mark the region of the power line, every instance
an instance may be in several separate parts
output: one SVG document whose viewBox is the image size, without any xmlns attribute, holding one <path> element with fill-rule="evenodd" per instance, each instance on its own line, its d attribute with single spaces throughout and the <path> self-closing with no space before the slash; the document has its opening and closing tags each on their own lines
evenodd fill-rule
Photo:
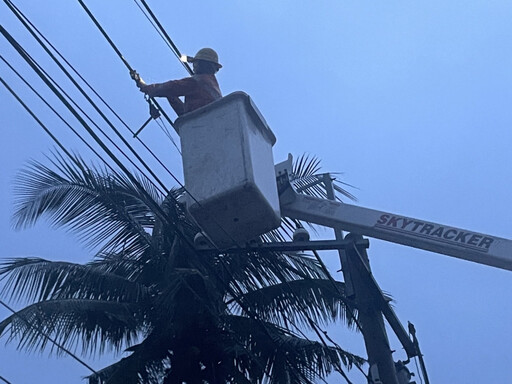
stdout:
<svg viewBox="0 0 512 384">
<path fill-rule="evenodd" d="M 83 165 L 80 163 L 77 157 L 72 155 L 62 144 L 41 121 L 33 112 L 14 91 L 0 76 L 0 81 L 4 86 L 15 98 L 24 108 L 36 121 L 43 129 L 54 141 L 59 147 L 68 157 L 75 164 L 79 167 L 82 168 Z M 112 166 L 102 158 L 100 154 L 88 143 L 81 137 L 79 133 L 70 126 L 68 122 L 64 120 L 60 114 L 56 111 L 48 103 L 47 105 L 72 131 L 90 148 L 92 152 L 102 160 L 106 167 L 108 167 L 111 171 L 115 172 Z M 41 99 L 41 96 L 31 87 L 31 88 Z M 0 54 L 0 58 L 4 59 Z M 47 103 L 46 102 L 43 98 L 43 102 Z"/>
<path fill-rule="evenodd" d="M 37 92 L 11 65 L 4 57 L 0 55 L 0 59 L 31 89 L 47 106 L 65 124 L 69 127 L 76 136 L 108 167 L 113 171 L 115 170 L 110 165 L 79 133 Z M 57 138 L 42 122 L 28 106 L 23 101 L 7 83 L 0 76 L 0 81 L 6 88 L 24 108 L 36 121 L 69 158 L 76 163 L 76 159 Z"/>
<path fill-rule="evenodd" d="M 166 126 L 165 127 L 165 123 L 160 117 L 156 119 L 155 120 L 155 121 L 157 124 L 168 138 L 169 138 L 176 149 L 180 155 L 181 157 L 182 155 L 181 151 L 180 149 L 172 138 L 170 133 Z M 171 172 L 166 168 L 169 173 Z"/>
<path fill-rule="evenodd" d="M 80 79 L 107 108 L 129 131 L 133 136 L 135 133 L 119 115 L 94 88 L 75 68 L 60 52 L 44 35 L 14 4 L 12 4 L 14 9 L 21 15 L 32 28 L 46 43 Z M 170 175 L 171 173 L 166 166 L 144 142 L 139 136 L 136 136 L 137 139 L 152 156 Z M 162 121 L 160 125 L 157 119 L 156 121 L 164 133 L 178 150 L 181 153 L 175 141 L 164 124 L 163 120 L 160 118 Z"/>
<path fill-rule="evenodd" d="M 0 24 L 0 31 L 9 42 L 18 52 L 22 57 L 32 68 L 36 73 L 63 103 L 93 138 L 125 174 L 135 186 L 141 190 L 142 194 L 148 198 L 147 202 L 154 211 L 156 215 L 160 216 L 163 221 L 167 223 L 169 222 L 167 217 L 160 206 L 154 202 L 151 196 L 146 191 L 139 182 L 126 167 L 98 137 L 91 128 L 51 82 L 47 79 L 39 69 L 30 59 L 19 44 L 14 39 Z"/>
<path fill-rule="evenodd" d="M 71 154 L 53 134 L 47 128 L 37 117 L 19 97 L 13 90 L 4 80 L 1 76 L 0 81 L 4 86 L 16 99 L 25 109 L 39 124 L 44 130 L 53 140 L 59 147 L 69 158 L 74 158 Z"/>
<path fill-rule="evenodd" d="M 78 0 L 78 1 L 82 7 L 102 34 L 107 40 L 118 56 L 123 62 L 127 68 L 131 73 L 134 71 L 128 62 L 124 57 L 121 52 L 99 23 L 92 13 L 83 2 L 82 0 Z M 233 237 L 218 221 L 215 217 L 211 217 L 212 221 L 217 225 L 222 232 L 228 236 L 237 247 L 242 248 L 238 241 L 236 241 Z M 171 172 L 171 175 L 173 178 L 188 194 L 201 208 L 202 204 L 190 193 L 182 182 L 175 176 Z M 170 119 L 164 114 L 173 127 L 175 126 Z M 158 106 L 153 98 L 150 99 Z M 8 1 L 10 0 L 3 0 Z"/>
<path fill-rule="evenodd" d="M 145 0 L 140 0 L 144 7 L 151 17 L 151 20 L 137 2 L 137 0 L 133 0 L 137 5 L 141 11 L 146 17 L 157 31 L 162 38 L 179 60 L 180 62 L 191 76 L 193 72 L 188 63 L 181 61 L 181 57 L 182 55 L 178 48 L 167 33 L 157 18 L 148 5 Z"/>
<path fill-rule="evenodd" d="M 109 136 L 105 130 L 100 127 L 93 119 L 54 79 L 27 53 L 28 57 L 30 57 L 34 63 L 42 72 L 59 90 L 72 103 L 76 109 L 82 113 L 85 118 L 100 132 L 103 134 L 103 135 L 128 161 L 130 163 L 134 166 L 139 173 L 144 174 L 142 170 L 114 140 Z M 156 185 L 152 180 L 148 179 L 155 188 L 165 197 L 167 189 L 163 182 L 158 179 L 155 174 L 151 174 L 153 176 L 160 186 Z M 148 165 L 139 157 L 139 160 L 143 166 L 147 169 L 149 169 Z M 135 153 L 133 149 L 129 147 L 133 153 Z M 97 108 L 94 104 L 93 106 Z"/>
<path fill-rule="evenodd" d="M 0 380 L 4 381 L 6 384 L 13 384 L 11 382 L 4 378 L 5 377 L 0 376 Z"/>
<path fill-rule="evenodd" d="M 108 139 L 128 160 L 138 171 L 142 173 L 142 171 L 110 137 L 106 134 L 104 130 L 99 127 L 92 119 L 63 89 L 20 45 L 22 51 L 30 61 L 32 63 L 41 71 L 45 78 L 61 91 L 79 111 Z M 112 171 L 113 169 L 96 150 L 95 151 L 92 147 L 59 113 L 47 103 L 22 76 L 4 59 L 3 61 L 27 84 L 32 91 L 36 93 L 55 114 L 79 137 L 86 145 L 89 148 L 106 164 L 107 164 Z M 161 195 L 165 195 L 164 191 L 160 191 Z M 152 184 L 158 189 L 158 188 L 153 182 Z"/>
<path fill-rule="evenodd" d="M 44 44 L 30 27 L 25 20 L 27 18 L 14 6 L 10 0 L 4 0 L 4 1 L 21 22 L 59 67 L 80 92 L 87 100 L 115 133 L 138 160 L 161 186 L 166 192 L 167 188 L 160 180 L 149 166 L 144 161 L 120 133 L 117 129 L 80 86 L 70 74 Z M 121 152 L 133 164 L 132 160 L 115 144 L 114 144 L 110 137 L 102 131 L 102 132 Z M 96 134 L 91 134 L 92 130 L 88 126 L 88 131 L 95 140 L 101 142 L 101 141 Z M 16 41 L 11 37 L 8 41 L 12 44 L 11 40 Z M 21 48 L 24 51 L 18 43 L 15 44 Z M 113 153 L 110 157 L 114 158 Z M 99 128 L 96 124 L 92 123 L 98 128 Z M 103 143 L 99 144 L 103 147 Z M 20 50 L 15 47 L 18 51 Z M 60 90 L 61 88 L 57 85 Z M 107 151 L 111 153 L 110 150 Z"/>
<path fill-rule="evenodd" d="M 83 2 L 82 0 L 78 0 L 79 3 L 99 30 L 122 61 L 131 74 L 136 73 L 135 71 L 121 53 L 120 51 L 105 31 L 101 26 L 94 16 Z M 158 109 L 162 114 L 174 128 L 174 124 L 163 109 L 160 106 L 155 99 L 151 97 L 149 99 Z"/>
</svg>

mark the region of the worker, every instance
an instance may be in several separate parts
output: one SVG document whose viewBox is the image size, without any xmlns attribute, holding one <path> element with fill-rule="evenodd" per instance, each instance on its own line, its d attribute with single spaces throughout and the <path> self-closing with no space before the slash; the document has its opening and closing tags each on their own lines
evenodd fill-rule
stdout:
<svg viewBox="0 0 512 384">
<path fill-rule="evenodd" d="M 191 112 L 216 100 L 222 97 L 221 91 L 215 75 L 222 66 L 219 62 L 217 53 L 212 48 L 201 48 L 194 57 L 187 57 L 186 61 L 192 63 L 194 75 L 180 80 L 173 80 L 162 83 L 146 84 L 140 80 L 137 84 L 141 91 L 151 97 L 166 97 L 174 110 L 178 116 Z M 184 95 L 184 102 L 179 98 Z"/>
</svg>

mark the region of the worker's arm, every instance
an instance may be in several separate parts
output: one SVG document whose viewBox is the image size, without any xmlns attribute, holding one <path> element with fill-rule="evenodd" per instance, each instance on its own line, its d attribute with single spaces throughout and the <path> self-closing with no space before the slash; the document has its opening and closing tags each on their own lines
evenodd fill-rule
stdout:
<svg viewBox="0 0 512 384">
<path fill-rule="evenodd" d="M 178 97 L 167 97 L 169 103 L 178 116 L 179 116 L 183 115 L 186 111 L 184 102 Z"/>
<path fill-rule="evenodd" d="M 142 85 L 139 87 L 141 91 L 151 97 L 172 97 L 185 96 L 194 92 L 197 91 L 197 81 L 191 78 L 185 78 L 180 80 L 173 80 L 163 83 L 159 83 L 144 85 Z"/>
</svg>

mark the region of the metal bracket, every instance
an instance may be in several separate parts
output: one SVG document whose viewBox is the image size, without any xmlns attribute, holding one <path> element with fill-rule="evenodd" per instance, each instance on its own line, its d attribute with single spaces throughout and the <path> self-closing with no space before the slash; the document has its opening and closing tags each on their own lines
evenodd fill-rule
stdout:
<svg viewBox="0 0 512 384">
<path fill-rule="evenodd" d="M 355 243 L 358 247 L 369 248 L 369 241 L 366 239 L 362 239 L 355 242 L 350 239 L 347 240 L 322 240 L 318 241 L 296 242 L 263 243 L 257 244 L 249 244 L 245 247 L 231 248 L 232 249 L 223 250 L 223 253 L 236 253 L 259 252 L 265 251 L 270 252 L 296 252 L 310 250 L 335 250 L 344 249 L 348 247 L 352 247 Z M 218 249 L 209 246 L 197 250 L 200 252 L 210 252 L 214 251 L 218 253 Z"/>
</svg>

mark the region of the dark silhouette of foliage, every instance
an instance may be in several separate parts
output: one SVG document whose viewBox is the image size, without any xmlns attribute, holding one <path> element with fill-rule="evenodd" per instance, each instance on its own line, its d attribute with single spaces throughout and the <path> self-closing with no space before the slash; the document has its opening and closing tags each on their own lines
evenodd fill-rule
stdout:
<svg viewBox="0 0 512 384">
<path fill-rule="evenodd" d="M 271 252 L 249 252 L 233 254 L 217 251 L 196 251 L 192 240 L 198 231 L 178 199 L 180 191 L 170 191 L 164 199 L 143 176 L 135 183 L 123 175 L 103 168 L 88 166 L 78 157 L 69 160 L 56 156 L 49 167 L 35 161 L 19 175 L 16 185 L 15 228 L 26 228 L 44 217 L 54 225 L 74 232 L 87 245 L 97 250 L 93 260 L 85 265 L 37 258 L 20 258 L 2 261 L 0 275 L 4 283 L 3 296 L 32 303 L 0 323 L 0 335 L 8 335 L 8 341 L 16 341 L 21 349 L 63 353 L 48 341 L 41 332 L 50 335 L 67 348 L 86 354 L 126 351 L 127 357 L 87 378 L 89 383 L 129 384 L 141 383 L 188 384 L 211 383 L 311 383 L 332 373 L 362 363 L 362 359 L 339 348 L 305 338 L 301 332 L 311 330 L 314 324 L 326 324 L 340 320 L 351 323 L 343 293 L 343 283 L 334 283 L 314 257 L 304 254 L 287 254 Z M 307 159 L 302 159 L 305 177 L 311 178 L 318 164 L 307 165 Z"/>
</svg>

